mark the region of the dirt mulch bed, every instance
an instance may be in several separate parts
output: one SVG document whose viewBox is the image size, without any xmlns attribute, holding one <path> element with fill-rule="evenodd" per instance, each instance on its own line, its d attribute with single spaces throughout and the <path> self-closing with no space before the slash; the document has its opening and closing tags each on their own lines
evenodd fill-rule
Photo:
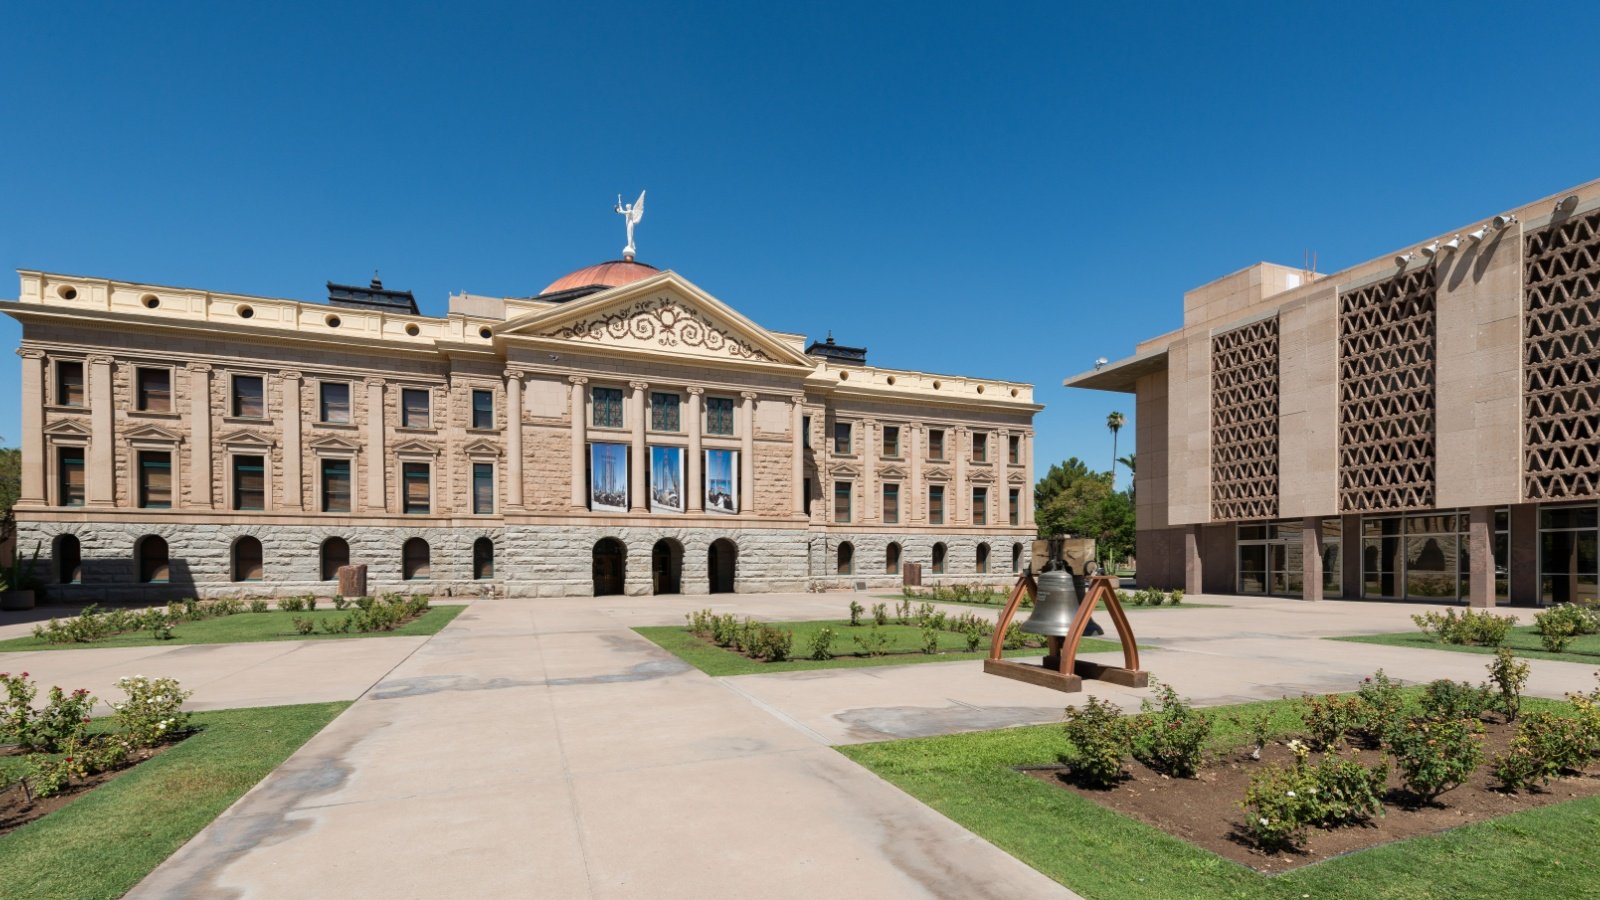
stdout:
<svg viewBox="0 0 1600 900">
<path fill-rule="evenodd" d="M 1507 747 L 1515 733 L 1515 726 L 1495 721 L 1485 723 L 1484 760 L 1470 781 L 1440 796 L 1434 805 L 1415 806 L 1401 786 L 1392 762 L 1384 815 L 1366 824 L 1332 829 L 1310 828 L 1304 851 L 1265 853 L 1254 845 L 1243 830 L 1244 811 L 1237 805 L 1244 799 L 1251 777 L 1269 765 L 1291 765 L 1295 755 L 1279 742 L 1265 748 L 1260 761 L 1250 759 L 1250 746 L 1210 757 L 1195 779 L 1169 778 L 1132 759 L 1128 763 L 1130 777 L 1112 789 L 1085 788 L 1075 783 L 1063 767 L 1028 767 L 1022 773 L 1074 793 L 1231 860 L 1265 873 L 1278 873 L 1343 854 L 1582 797 L 1600 795 L 1600 777 L 1594 770 L 1553 780 L 1545 789 L 1519 793 L 1498 792 L 1486 761 Z M 1361 749 L 1362 764 L 1374 765 L 1386 758 L 1381 751 Z M 1323 755 L 1312 753 L 1312 765 Z"/>
<path fill-rule="evenodd" d="M 34 797 L 30 802 L 20 783 L 0 791 L 0 836 L 70 804 L 89 791 L 129 771 L 138 765 L 166 751 L 178 742 L 160 744 L 151 750 L 140 751 L 133 760 L 121 768 L 96 774 L 82 780 L 73 780 L 58 793 L 46 798 Z M 25 755 L 12 748 L 0 749 L 0 757 L 19 757 Z"/>
</svg>

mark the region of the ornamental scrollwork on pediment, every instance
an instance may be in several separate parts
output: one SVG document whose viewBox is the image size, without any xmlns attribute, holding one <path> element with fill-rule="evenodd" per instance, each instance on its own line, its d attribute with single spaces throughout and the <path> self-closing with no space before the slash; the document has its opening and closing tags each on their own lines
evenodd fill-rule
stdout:
<svg viewBox="0 0 1600 900">
<path fill-rule="evenodd" d="M 682 304 L 669 295 L 642 300 L 624 308 L 593 318 L 580 321 L 557 332 L 558 338 L 601 342 L 628 339 L 650 342 L 666 348 L 683 347 L 698 348 L 740 359 L 771 362 L 772 358 L 762 350 L 718 327 L 697 311 Z"/>
</svg>

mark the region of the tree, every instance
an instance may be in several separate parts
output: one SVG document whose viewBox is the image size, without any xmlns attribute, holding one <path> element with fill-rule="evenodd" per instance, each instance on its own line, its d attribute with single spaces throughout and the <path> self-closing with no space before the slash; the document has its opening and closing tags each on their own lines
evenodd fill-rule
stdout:
<svg viewBox="0 0 1600 900">
<path fill-rule="evenodd" d="M 1094 472 L 1078 459 L 1070 458 L 1060 464 L 1052 465 L 1036 487 L 1036 521 L 1040 538 L 1068 534 L 1096 539 L 1097 553 L 1102 559 L 1117 560 L 1124 559 L 1133 548 L 1135 529 L 1133 503 L 1128 493 L 1113 491 L 1110 472 Z"/>
<path fill-rule="evenodd" d="M 20 496 L 20 478 L 21 458 L 20 449 L 0 447 L 0 544 L 9 539 L 14 529 L 14 522 L 12 508 Z"/>
<path fill-rule="evenodd" d="M 1130 471 L 1130 476 L 1128 492 L 1130 500 L 1134 498 L 1136 486 L 1136 454 L 1131 453 L 1125 456 L 1120 457 L 1117 461 L 1126 467 Z"/>
<path fill-rule="evenodd" d="M 1079 480 L 1090 477 L 1091 473 L 1086 464 L 1074 456 L 1059 464 L 1052 465 L 1044 476 L 1035 486 L 1034 491 L 1035 495 L 1034 499 L 1036 514 L 1041 513 L 1049 505 L 1052 500 Z M 1041 526 L 1040 534 L 1048 536 L 1049 532 L 1044 531 Z"/>
<path fill-rule="evenodd" d="M 1120 411 L 1112 411 L 1107 418 L 1107 426 L 1113 436 L 1113 465 L 1110 472 L 1111 485 L 1114 489 L 1115 482 L 1115 467 L 1117 459 L 1117 441 L 1118 433 L 1125 423 L 1125 416 Z"/>
</svg>

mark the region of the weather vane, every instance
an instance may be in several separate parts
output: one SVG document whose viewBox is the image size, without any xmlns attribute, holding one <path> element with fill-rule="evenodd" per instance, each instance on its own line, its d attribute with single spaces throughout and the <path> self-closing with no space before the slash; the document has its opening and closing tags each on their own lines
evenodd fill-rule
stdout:
<svg viewBox="0 0 1600 900">
<path fill-rule="evenodd" d="M 645 190 L 641 192 L 635 203 L 624 205 L 619 193 L 615 211 L 624 217 L 627 233 L 627 244 L 623 251 L 623 258 L 628 261 L 633 261 L 636 254 L 634 235 L 634 226 L 642 220 L 644 210 Z"/>
</svg>

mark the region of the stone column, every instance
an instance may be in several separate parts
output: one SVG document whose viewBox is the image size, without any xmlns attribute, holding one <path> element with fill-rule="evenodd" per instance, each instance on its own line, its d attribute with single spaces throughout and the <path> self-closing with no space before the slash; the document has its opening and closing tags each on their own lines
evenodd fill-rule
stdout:
<svg viewBox="0 0 1600 900">
<path fill-rule="evenodd" d="M 646 475 L 648 463 L 646 444 L 646 430 L 648 410 L 648 382 L 630 382 L 633 393 L 632 442 L 632 464 L 630 468 L 630 512 L 645 512 L 648 508 L 646 497 Z"/>
<path fill-rule="evenodd" d="M 115 399 L 113 393 L 112 358 L 108 356 L 94 356 L 89 358 L 90 374 L 89 398 L 91 414 L 91 438 L 87 471 L 86 505 L 92 507 L 111 507 L 115 505 L 114 418 Z"/>
<path fill-rule="evenodd" d="M 861 423 L 862 432 L 861 467 L 860 487 L 861 495 L 857 502 L 859 514 L 856 518 L 863 523 L 881 521 L 880 499 L 877 495 L 875 487 L 876 437 L 879 425 L 876 420 L 863 419 Z"/>
<path fill-rule="evenodd" d="M 752 392 L 741 392 L 741 414 L 742 418 L 740 468 L 740 514 L 749 514 L 753 513 L 753 476 L 754 468 L 753 457 L 755 424 L 754 420 L 755 402 L 757 394 Z"/>
<path fill-rule="evenodd" d="M 1491 608 L 1496 605 L 1495 576 L 1497 562 L 1494 557 L 1494 507 L 1470 507 L 1469 514 L 1468 545 L 1469 553 L 1469 606 L 1477 608 Z"/>
<path fill-rule="evenodd" d="M 922 473 L 924 450 L 922 436 L 925 428 L 920 425 L 908 425 L 906 429 L 907 450 L 910 460 L 910 479 L 908 495 L 902 498 L 903 521 L 909 524 L 926 522 Z"/>
<path fill-rule="evenodd" d="M 190 506 L 201 509 L 211 509 L 217 507 L 213 478 L 212 451 L 213 450 L 210 383 L 212 366 L 201 363 L 188 365 L 190 400 L 189 424 L 191 439 Z M 231 508 L 231 503 L 224 497 L 223 508 Z M 176 484 L 174 488 L 175 496 L 181 494 Z M 297 436 L 293 446 L 298 447 Z M 289 443 L 286 431 L 285 444 Z"/>
<path fill-rule="evenodd" d="M 587 498 L 585 490 L 585 473 L 587 469 L 587 443 L 586 432 L 588 419 L 585 400 L 585 385 L 589 379 L 583 376 L 569 376 L 571 386 L 570 393 L 572 449 L 571 456 L 571 506 L 577 511 L 587 510 Z"/>
<path fill-rule="evenodd" d="M 285 509 L 298 512 L 304 508 L 304 489 L 302 475 L 304 451 L 302 445 L 302 374 L 297 371 L 284 371 L 282 375 L 283 486 L 281 492 Z M 198 450 L 199 437 L 196 433 L 196 446 Z"/>
<path fill-rule="evenodd" d="M 797 395 L 792 398 L 792 458 L 791 465 L 793 514 L 798 517 L 805 516 L 804 489 L 804 395 Z"/>
<path fill-rule="evenodd" d="M 17 351 L 22 360 L 21 458 L 21 480 L 19 501 L 26 503 L 45 504 L 47 499 L 46 474 L 48 466 L 43 428 L 45 397 L 45 364 L 43 351 L 23 347 Z"/>
<path fill-rule="evenodd" d="M 1302 599 L 1309 601 L 1319 601 L 1323 599 L 1323 532 L 1322 519 L 1318 517 L 1307 517 L 1302 520 L 1302 570 L 1303 584 Z"/>
<path fill-rule="evenodd" d="M 953 489 L 954 497 L 947 497 L 947 521 L 951 524 L 969 524 L 971 520 L 968 514 L 971 500 L 971 487 L 967 479 L 967 466 L 968 450 L 965 439 L 967 433 L 965 428 L 952 428 L 949 435 L 952 439 L 955 458 Z"/>
<path fill-rule="evenodd" d="M 1032 432 L 1021 434 L 1024 482 L 1018 499 L 1021 509 L 1021 520 L 1024 527 L 1032 531 L 1036 526 L 1033 493 L 1034 478 L 1033 455 L 1033 437 Z"/>
<path fill-rule="evenodd" d="M 703 430 L 702 402 L 703 388 L 689 385 L 686 389 L 689 395 L 688 408 L 688 452 L 686 483 L 683 487 L 686 503 L 685 509 L 689 513 L 699 513 L 704 511 L 702 434 Z"/>
<path fill-rule="evenodd" d="M 385 391 L 386 381 L 381 378 L 371 377 L 364 380 L 368 390 L 367 410 L 368 418 L 366 445 L 367 478 L 365 507 L 370 511 L 383 512 L 387 510 L 387 502 L 385 426 Z"/>
<path fill-rule="evenodd" d="M 520 510 L 524 505 L 523 456 L 523 371 L 515 369 L 506 369 L 503 374 L 506 381 L 506 450 L 507 454 L 505 503 L 509 510 Z"/>
<path fill-rule="evenodd" d="M 1191 596 L 1203 593 L 1203 571 L 1201 551 L 1201 525 L 1188 525 L 1184 527 L 1183 550 L 1184 586 L 1185 594 Z"/>
</svg>

